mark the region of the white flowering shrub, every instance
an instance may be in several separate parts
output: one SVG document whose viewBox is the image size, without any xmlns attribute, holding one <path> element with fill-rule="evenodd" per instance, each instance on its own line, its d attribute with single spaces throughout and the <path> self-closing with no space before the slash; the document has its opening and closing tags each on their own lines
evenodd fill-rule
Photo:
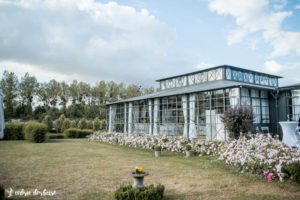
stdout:
<svg viewBox="0 0 300 200">
<path fill-rule="evenodd" d="M 154 150 L 156 146 L 161 146 L 162 150 L 166 150 L 168 151 L 184 153 L 187 144 L 191 145 L 193 151 L 200 156 L 205 155 L 217 155 L 218 149 L 223 143 L 218 141 L 208 140 L 204 141 L 199 139 L 191 140 L 181 136 L 167 136 L 165 135 L 155 136 L 144 134 L 137 134 L 115 133 L 103 133 L 97 132 L 89 137 L 89 141 L 99 141 L 112 144 L 117 144 L 137 148 L 141 148 Z"/>
<path fill-rule="evenodd" d="M 275 178 L 277 178 L 281 181 L 287 180 L 296 175 L 297 171 L 296 169 L 289 170 L 290 166 L 295 164 L 293 163 L 300 163 L 300 153 L 299 149 L 293 149 L 278 140 L 274 139 L 269 135 L 265 136 L 261 134 L 258 134 L 247 139 L 246 137 L 241 137 L 240 139 L 231 141 L 231 142 L 224 145 L 222 149 L 219 153 L 220 154 L 219 159 L 224 161 L 228 164 L 238 167 L 243 172 L 247 171 L 261 175 L 267 176 L 267 179 L 270 181 Z M 300 164 L 298 169 L 300 169 Z M 299 176 L 300 170 L 298 175 Z"/>
<path fill-rule="evenodd" d="M 103 133 L 97 132 L 89 137 L 89 141 L 99 141 L 112 144 L 117 144 L 137 148 L 141 148 L 154 150 L 156 146 L 161 146 L 162 150 L 184 153 L 187 144 L 191 145 L 192 149 L 197 155 L 202 156 L 206 155 L 213 156 L 219 156 L 219 159 L 224 161 L 228 164 L 232 165 L 240 169 L 241 172 L 250 172 L 266 176 L 268 180 L 279 179 L 280 181 L 291 180 L 299 182 L 300 178 L 300 149 L 293 149 L 276 139 L 274 139 L 270 136 L 266 136 L 259 134 L 249 137 L 242 137 L 238 139 L 227 142 L 223 142 L 211 140 L 199 140 L 201 139 L 190 140 L 184 137 L 178 136 L 169 136 L 163 135 L 159 136 L 155 136 L 144 134 L 108 133 Z"/>
</svg>

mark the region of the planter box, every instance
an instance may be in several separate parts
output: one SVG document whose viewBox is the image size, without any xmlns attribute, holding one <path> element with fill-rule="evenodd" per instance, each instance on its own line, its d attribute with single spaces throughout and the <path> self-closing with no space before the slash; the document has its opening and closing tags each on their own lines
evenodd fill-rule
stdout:
<svg viewBox="0 0 300 200">
<path fill-rule="evenodd" d="M 160 157 L 161 155 L 161 151 L 155 151 L 155 157 Z"/>
<path fill-rule="evenodd" d="M 189 158 L 193 156 L 193 151 L 189 150 L 191 151 L 186 151 L 186 157 Z"/>
</svg>

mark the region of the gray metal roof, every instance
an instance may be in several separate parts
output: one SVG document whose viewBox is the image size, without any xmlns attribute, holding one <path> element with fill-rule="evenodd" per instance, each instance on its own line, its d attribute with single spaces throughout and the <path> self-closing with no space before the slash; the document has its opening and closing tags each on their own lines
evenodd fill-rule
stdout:
<svg viewBox="0 0 300 200">
<path fill-rule="evenodd" d="M 240 87 L 257 88 L 265 90 L 274 90 L 275 88 L 270 87 L 266 86 L 254 85 L 240 82 L 225 80 L 221 80 L 219 81 L 207 82 L 202 84 L 183 87 L 164 90 L 150 94 L 122 100 L 106 104 L 107 105 L 121 103 L 135 101 L 147 99 L 150 99 L 162 97 L 179 95 L 198 92 L 213 90 L 220 89 L 236 87 Z"/>
<path fill-rule="evenodd" d="M 280 76 L 274 75 L 265 73 L 252 70 L 250 70 L 238 67 L 227 65 L 219 65 L 221 66 L 217 66 L 205 69 L 192 72 L 178 75 L 173 76 L 169 77 L 163 78 L 156 80 L 158 82 L 169 79 L 174 78 L 175 78 L 188 75 L 196 74 L 198 73 L 207 71 L 219 68 L 229 67 L 229 68 L 242 71 L 247 72 L 251 72 L 256 73 L 261 75 L 265 75 L 270 77 L 283 78 Z"/>
<path fill-rule="evenodd" d="M 285 90 L 296 89 L 300 88 L 300 83 L 296 83 L 298 84 L 294 84 L 285 86 L 278 88 L 278 89 L 282 91 Z"/>
</svg>

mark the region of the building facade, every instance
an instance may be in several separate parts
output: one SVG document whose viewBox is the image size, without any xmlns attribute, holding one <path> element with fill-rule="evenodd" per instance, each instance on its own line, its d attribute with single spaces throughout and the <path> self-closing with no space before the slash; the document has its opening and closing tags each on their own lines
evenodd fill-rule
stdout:
<svg viewBox="0 0 300 200">
<path fill-rule="evenodd" d="M 280 88 L 277 81 L 281 77 L 231 66 L 225 65 L 212 68 L 157 80 L 160 85 L 160 91 L 152 94 L 123 100 L 107 104 L 107 110 L 108 132 L 140 133 L 154 135 L 181 135 L 190 138 L 206 137 L 208 139 L 227 140 L 227 134 L 220 117 L 226 109 L 239 105 L 252 107 L 254 115 L 254 130 L 251 132 L 262 132 L 281 133 L 277 121 L 296 120 L 300 117 L 300 84 L 286 87 Z"/>
</svg>

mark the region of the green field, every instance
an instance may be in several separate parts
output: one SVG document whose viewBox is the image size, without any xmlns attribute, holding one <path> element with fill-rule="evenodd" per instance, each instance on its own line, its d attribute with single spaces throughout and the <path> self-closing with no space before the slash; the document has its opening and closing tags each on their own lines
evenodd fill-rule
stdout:
<svg viewBox="0 0 300 200">
<path fill-rule="evenodd" d="M 42 198 L 47 199 L 113 199 L 113 193 L 116 188 L 122 184 L 127 184 L 133 182 L 129 172 L 136 166 L 141 166 L 151 174 L 145 178 L 145 184 L 156 184 L 160 183 L 166 186 L 165 199 L 258 199 L 300 199 L 300 185 L 289 183 L 269 182 L 257 176 L 248 174 L 240 174 L 231 167 L 212 157 L 195 157 L 191 159 L 187 159 L 181 154 L 167 152 L 163 152 L 163 156 L 159 158 L 155 158 L 152 151 L 93 142 L 89 142 L 85 139 L 63 139 L 59 140 L 49 140 L 48 142 L 40 144 L 23 141 L 0 141 L 0 184 L 2 184 L 7 188 L 30 190 L 39 189 L 56 190 L 56 195 L 52 197 Z M 30 197 L 25 199 L 36 199 L 38 196 Z"/>
</svg>

